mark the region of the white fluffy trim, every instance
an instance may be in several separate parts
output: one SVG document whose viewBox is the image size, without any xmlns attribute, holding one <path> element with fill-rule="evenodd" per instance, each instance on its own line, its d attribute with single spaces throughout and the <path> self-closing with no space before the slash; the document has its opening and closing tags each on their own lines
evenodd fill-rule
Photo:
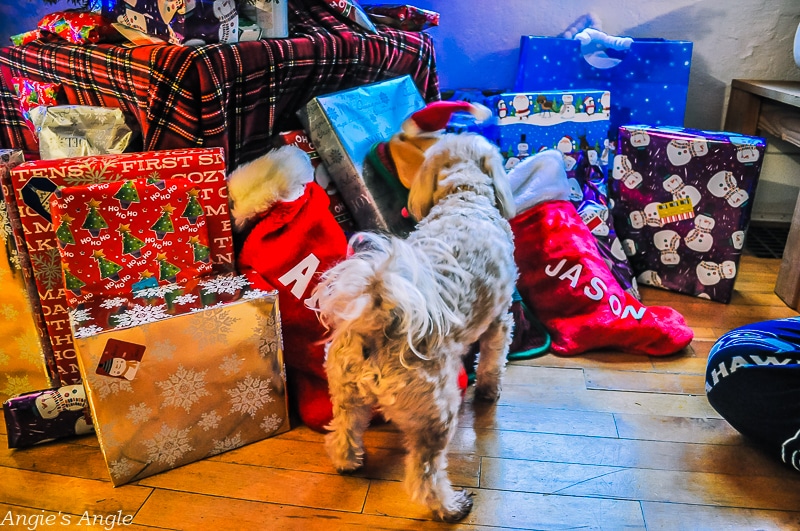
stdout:
<svg viewBox="0 0 800 531">
<path fill-rule="evenodd" d="M 237 229 L 244 227 L 247 222 L 270 209 L 277 202 L 287 202 L 295 200 L 303 194 L 306 185 L 313 180 L 314 170 L 307 153 L 295 146 L 283 146 L 239 167 L 230 174 L 227 181 L 232 216 Z"/>
<path fill-rule="evenodd" d="M 550 149 L 538 153 L 525 159 L 514 167 L 508 174 L 517 214 L 545 201 L 569 199 L 570 189 L 562 154 L 556 150 Z"/>
</svg>

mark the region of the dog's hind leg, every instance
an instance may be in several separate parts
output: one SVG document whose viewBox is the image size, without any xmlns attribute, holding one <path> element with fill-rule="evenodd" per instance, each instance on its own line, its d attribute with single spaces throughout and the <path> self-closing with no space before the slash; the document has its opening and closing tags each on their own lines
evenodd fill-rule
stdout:
<svg viewBox="0 0 800 531">
<path fill-rule="evenodd" d="M 459 395 L 449 398 L 446 412 L 440 411 L 438 407 L 432 405 L 427 412 L 415 411 L 407 416 L 393 419 L 406 437 L 408 453 L 406 457 L 405 472 L 405 485 L 414 500 L 425 504 L 432 510 L 436 518 L 448 522 L 459 521 L 468 515 L 473 505 L 472 494 L 465 490 L 454 490 L 447 474 L 447 448 L 456 428 L 458 410 L 461 400 Z"/>
<path fill-rule="evenodd" d="M 373 406 L 365 401 L 359 394 L 357 385 L 353 380 L 354 368 L 359 366 L 363 358 L 359 359 L 360 355 L 353 359 L 354 354 L 349 346 L 345 348 L 335 342 L 330 345 L 326 362 L 326 369 L 333 408 L 333 419 L 327 428 L 332 431 L 325 436 L 325 448 L 336 470 L 341 473 L 350 473 L 362 467 L 364 458 L 363 435 L 371 420 L 373 412 Z"/>
<path fill-rule="evenodd" d="M 505 312 L 495 319 L 479 339 L 479 354 L 476 372 L 476 386 L 475 397 L 481 399 L 495 402 L 499 397 L 501 390 L 502 376 L 505 371 L 506 362 L 513 328 L 513 317 L 511 313 Z"/>
</svg>

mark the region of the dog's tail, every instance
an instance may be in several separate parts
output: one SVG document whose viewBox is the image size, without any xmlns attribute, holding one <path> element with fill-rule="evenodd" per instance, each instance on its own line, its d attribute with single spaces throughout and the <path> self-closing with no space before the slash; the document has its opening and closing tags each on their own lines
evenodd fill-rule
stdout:
<svg viewBox="0 0 800 531">
<path fill-rule="evenodd" d="M 463 324 L 460 316 L 458 294 L 470 289 L 471 275 L 458 264 L 449 245 L 435 238 L 418 238 L 411 242 L 397 238 L 365 233 L 359 233 L 351 241 L 352 255 L 323 274 L 310 302 L 318 310 L 321 321 L 331 330 L 332 338 L 357 335 L 363 338 L 384 336 L 396 342 L 404 338 L 406 347 L 400 352 L 401 360 L 405 365 L 405 354 L 409 350 L 421 359 L 428 359 L 438 348 L 454 327 Z"/>
</svg>

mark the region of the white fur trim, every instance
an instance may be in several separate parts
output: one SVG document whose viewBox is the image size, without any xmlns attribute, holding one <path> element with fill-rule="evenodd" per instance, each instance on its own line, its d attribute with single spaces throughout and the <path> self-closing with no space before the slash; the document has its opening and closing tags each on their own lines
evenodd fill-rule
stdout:
<svg viewBox="0 0 800 531">
<path fill-rule="evenodd" d="M 251 219 L 268 210 L 277 202 L 288 202 L 298 199 L 304 192 L 306 184 L 313 180 L 314 170 L 307 153 L 294 145 L 281 147 L 237 168 L 228 177 L 228 190 L 231 203 L 231 214 L 237 229 L 242 228 Z"/>
<path fill-rule="evenodd" d="M 508 174 L 517 214 L 519 214 L 540 203 L 553 200 L 569 200 L 570 191 L 566 171 L 561 152 L 552 149 L 543 151 L 525 159 L 511 170 Z"/>
</svg>

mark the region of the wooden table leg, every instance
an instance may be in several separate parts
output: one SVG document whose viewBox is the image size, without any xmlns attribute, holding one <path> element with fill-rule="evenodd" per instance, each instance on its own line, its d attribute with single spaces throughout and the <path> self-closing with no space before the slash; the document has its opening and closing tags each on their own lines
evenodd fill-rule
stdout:
<svg viewBox="0 0 800 531">
<path fill-rule="evenodd" d="M 795 206 L 788 237 L 783 252 L 783 256 L 778 276 L 776 281 L 775 292 L 790 308 L 797 310 L 800 305 L 800 200 Z M 724 131 L 737 132 L 747 135 L 757 135 L 759 118 L 761 107 L 761 97 L 732 86 L 724 124 Z"/>
<path fill-rule="evenodd" d="M 791 308 L 797 310 L 800 305 L 800 201 L 798 201 L 795 206 L 788 237 L 783 251 L 782 260 L 776 282 L 775 293 Z"/>
<path fill-rule="evenodd" d="M 724 131 L 737 132 L 752 136 L 756 135 L 758 126 L 758 121 L 761 105 L 761 98 L 751 93 L 732 87 L 725 118 Z"/>
</svg>

